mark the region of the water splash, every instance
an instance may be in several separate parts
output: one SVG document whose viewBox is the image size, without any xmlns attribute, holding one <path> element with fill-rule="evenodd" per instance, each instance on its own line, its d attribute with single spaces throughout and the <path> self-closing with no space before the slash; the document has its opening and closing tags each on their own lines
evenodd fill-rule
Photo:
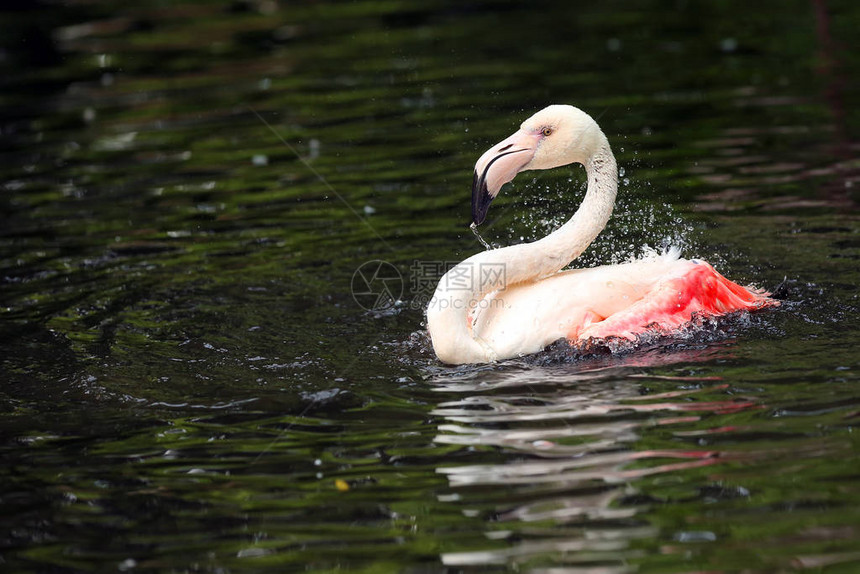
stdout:
<svg viewBox="0 0 860 574">
<path fill-rule="evenodd" d="M 648 198 L 651 186 L 650 182 L 639 183 L 629 177 L 624 177 L 621 184 L 626 188 L 618 196 L 613 214 L 606 227 L 592 244 L 575 262 L 574 267 L 589 267 L 606 264 L 617 264 L 632 261 L 647 256 L 654 251 L 664 251 L 671 247 L 677 247 L 687 256 L 697 256 L 698 232 L 695 226 L 678 215 L 672 206 L 665 202 L 658 204 Z M 506 245 L 537 240 L 556 230 L 570 218 L 584 196 L 586 185 L 572 176 L 562 180 L 557 180 L 539 186 L 537 179 L 532 182 L 532 191 L 524 194 L 513 217 L 513 223 L 506 231 L 501 243 Z M 621 173 L 628 175 L 628 170 L 622 169 Z"/>
<path fill-rule="evenodd" d="M 477 239 L 482 245 L 486 250 L 491 250 L 492 248 L 488 242 L 483 238 L 477 228 L 477 224 L 473 222 L 469 225 L 471 230 Z"/>
</svg>

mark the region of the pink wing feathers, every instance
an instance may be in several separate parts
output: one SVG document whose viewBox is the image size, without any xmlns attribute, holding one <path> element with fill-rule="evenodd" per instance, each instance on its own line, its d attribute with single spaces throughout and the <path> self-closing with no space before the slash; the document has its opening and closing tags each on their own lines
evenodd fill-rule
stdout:
<svg viewBox="0 0 860 574">
<path fill-rule="evenodd" d="M 685 262 L 678 270 L 665 278 L 643 298 L 627 308 L 588 326 L 572 338 L 582 341 L 591 338 L 619 337 L 632 340 L 645 332 L 654 330 L 670 332 L 690 322 L 695 315 L 708 316 L 717 316 L 741 310 L 752 310 L 779 305 L 778 301 L 770 298 L 767 292 L 743 287 L 723 277 L 708 263 L 694 260 Z"/>
</svg>

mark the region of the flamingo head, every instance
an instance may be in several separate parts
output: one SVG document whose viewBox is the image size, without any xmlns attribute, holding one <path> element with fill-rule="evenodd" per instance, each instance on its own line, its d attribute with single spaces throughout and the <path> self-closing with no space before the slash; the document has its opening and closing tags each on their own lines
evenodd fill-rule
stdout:
<svg viewBox="0 0 860 574">
<path fill-rule="evenodd" d="M 578 108 L 568 105 L 551 105 L 538 112 L 522 123 L 519 130 L 509 137 L 487 150 L 476 163 L 473 182 L 472 203 L 472 220 L 477 225 L 484 221 L 491 202 L 497 195 L 503 185 L 511 181 L 521 171 L 536 169 L 549 169 L 577 162 L 584 164 L 595 152 L 603 135 L 596 123 L 590 116 Z"/>
</svg>

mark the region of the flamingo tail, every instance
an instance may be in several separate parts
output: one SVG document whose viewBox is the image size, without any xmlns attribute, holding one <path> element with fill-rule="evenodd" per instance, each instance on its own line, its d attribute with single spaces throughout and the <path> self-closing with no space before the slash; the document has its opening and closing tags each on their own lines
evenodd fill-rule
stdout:
<svg viewBox="0 0 860 574">
<path fill-rule="evenodd" d="M 779 302 L 771 298 L 766 291 L 741 286 L 725 278 L 708 263 L 699 261 L 689 261 L 679 272 L 663 280 L 649 294 L 626 309 L 590 325 L 581 331 L 575 339 L 582 341 L 593 338 L 619 337 L 631 340 L 648 331 L 657 331 L 671 332 L 689 323 L 695 316 L 719 316 L 738 311 L 749 311 L 772 306 L 778 306 Z"/>
</svg>

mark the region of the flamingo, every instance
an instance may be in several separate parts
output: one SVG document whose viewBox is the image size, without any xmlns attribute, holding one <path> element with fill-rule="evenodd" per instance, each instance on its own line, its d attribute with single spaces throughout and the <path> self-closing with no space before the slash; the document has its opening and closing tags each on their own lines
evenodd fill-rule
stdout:
<svg viewBox="0 0 860 574">
<path fill-rule="evenodd" d="M 484 153 L 475 165 L 472 201 L 473 229 L 484 221 L 489 206 L 502 187 L 522 171 L 554 168 L 574 163 L 583 164 L 587 177 L 587 189 L 580 207 L 566 223 L 540 240 L 479 252 L 453 267 L 441 279 L 427 309 L 427 326 L 436 355 L 443 363 L 458 364 L 494 362 L 536 353 L 562 337 L 574 343 L 613 337 L 633 341 L 648 331 L 670 333 L 690 323 L 697 316 L 715 316 L 778 305 L 765 291 L 743 287 L 725 278 L 703 260 L 682 259 L 677 249 L 624 264 L 561 271 L 588 247 L 605 226 L 613 210 L 617 189 L 617 164 L 606 137 L 592 116 L 571 105 L 550 105 L 523 122 L 519 130 Z"/>
</svg>

